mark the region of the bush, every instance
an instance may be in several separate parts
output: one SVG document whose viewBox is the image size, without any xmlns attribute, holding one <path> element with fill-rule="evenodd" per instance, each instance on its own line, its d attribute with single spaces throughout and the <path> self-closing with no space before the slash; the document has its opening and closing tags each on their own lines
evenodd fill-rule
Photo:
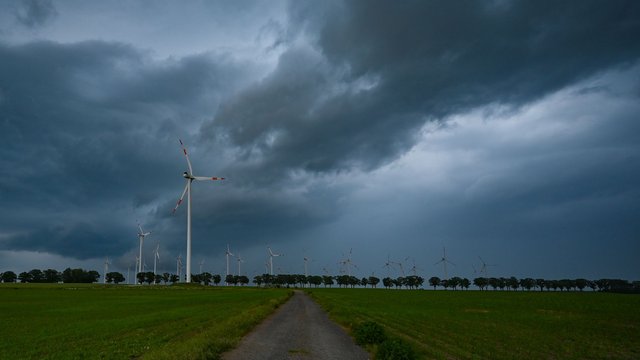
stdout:
<svg viewBox="0 0 640 360">
<path fill-rule="evenodd" d="M 381 343 L 378 348 L 376 355 L 376 360 L 412 360 L 416 359 L 416 355 L 412 347 L 408 344 L 398 339 L 390 339 Z"/>
<path fill-rule="evenodd" d="M 386 335 L 383 327 L 377 323 L 372 321 L 366 321 L 354 327 L 353 334 L 357 344 L 361 345 L 370 344 L 379 344 L 386 340 Z"/>
</svg>

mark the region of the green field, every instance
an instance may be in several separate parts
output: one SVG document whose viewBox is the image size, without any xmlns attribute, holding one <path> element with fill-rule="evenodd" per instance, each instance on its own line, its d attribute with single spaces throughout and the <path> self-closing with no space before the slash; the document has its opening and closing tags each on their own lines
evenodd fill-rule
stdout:
<svg viewBox="0 0 640 360">
<path fill-rule="evenodd" d="M 190 359 L 215 358 L 223 351 L 232 347 L 249 331 L 291 295 L 290 291 L 273 289 L 239 288 L 218 288 L 194 286 L 108 286 L 63 284 L 57 285 L 0 284 L 0 359 Z"/>
<path fill-rule="evenodd" d="M 452 359 L 640 359 L 640 296 L 603 293 L 554 292 L 460 291 L 419 291 L 368 289 L 313 289 L 309 292 L 330 314 L 331 318 L 348 328 L 367 320 L 381 324 L 390 335 L 402 338 L 412 345 L 421 358 Z"/>
</svg>

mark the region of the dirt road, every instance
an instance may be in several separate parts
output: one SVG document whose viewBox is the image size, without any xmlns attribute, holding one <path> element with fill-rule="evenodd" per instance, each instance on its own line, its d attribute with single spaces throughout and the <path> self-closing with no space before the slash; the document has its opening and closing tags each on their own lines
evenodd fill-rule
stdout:
<svg viewBox="0 0 640 360">
<path fill-rule="evenodd" d="M 328 315 L 312 300 L 304 292 L 296 291 L 292 298 L 242 340 L 239 346 L 233 351 L 223 354 L 224 360 L 291 359 L 347 359 L 351 360 L 368 359 L 370 355 L 361 348 L 354 344 L 353 340 L 336 324 L 329 320 Z"/>
</svg>

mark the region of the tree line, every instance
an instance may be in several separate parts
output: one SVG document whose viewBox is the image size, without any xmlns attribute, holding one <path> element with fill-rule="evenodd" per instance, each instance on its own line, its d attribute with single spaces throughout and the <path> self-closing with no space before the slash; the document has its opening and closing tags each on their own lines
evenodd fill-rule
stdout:
<svg viewBox="0 0 640 360">
<path fill-rule="evenodd" d="M 467 290 L 472 284 L 480 290 L 497 290 L 582 291 L 587 288 L 593 291 L 614 292 L 640 293 L 640 281 L 629 281 L 621 279 L 608 279 L 590 280 L 582 278 L 553 280 L 554 279 L 503 277 L 476 277 L 471 282 L 468 278 L 454 277 L 447 279 L 441 279 L 435 276 L 428 279 L 428 285 L 435 290 L 439 288 L 457 290 L 458 288 Z M 315 286 L 332 287 L 336 285 L 343 288 L 368 287 L 377 288 L 380 283 L 387 289 L 421 289 L 424 283 L 424 278 L 414 275 L 394 278 L 386 277 L 382 279 L 372 276 L 359 278 L 351 275 L 315 275 L 307 276 L 299 274 L 280 274 L 276 275 L 262 274 L 254 277 L 252 282 L 257 286 L 298 287 Z M 54 269 L 48 269 L 44 270 L 36 269 L 18 274 L 11 271 L 0 273 L 0 281 L 7 283 L 19 282 L 24 283 L 97 283 L 102 275 L 94 270 L 74 269 L 68 268 L 61 272 Z M 155 274 L 151 272 L 140 272 L 135 275 L 136 283 L 141 284 L 173 284 L 183 280 L 178 275 L 169 273 Z M 206 285 L 219 285 L 223 280 L 221 275 L 204 272 L 200 274 L 192 274 L 192 281 Z M 227 285 L 241 286 L 248 285 L 250 281 L 248 277 L 243 275 L 227 275 L 224 280 Z M 127 280 L 121 272 L 109 272 L 103 280 L 110 284 L 118 284 L 123 283 Z"/>
</svg>

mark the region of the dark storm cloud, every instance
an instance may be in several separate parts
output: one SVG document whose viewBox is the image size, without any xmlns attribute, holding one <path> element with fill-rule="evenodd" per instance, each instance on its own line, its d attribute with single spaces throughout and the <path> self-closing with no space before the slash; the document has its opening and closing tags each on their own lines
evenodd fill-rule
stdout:
<svg viewBox="0 0 640 360">
<path fill-rule="evenodd" d="M 614 67 L 633 64 L 640 54 L 640 4 L 625 1 L 601 2 L 435 2 L 411 1 L 396 3 L 381 1 L 351 1 L 342 3 L 316 4 L 293 2 L 291 10 L 292 28 L 302 30 L 315 44 L 313 50 L 301 51 L 294 46 L 283 54 L 276 70 L 265 80 L 231 100 L 203 130 L 206 136 L 225 134 L 229 144 L 242 148 L 246 156 L 257 155 L 260 160 L 259 171 L 271 171 L 276 168 L 327 171 L 355 168 L 372 169 L 389 160 L 411 147 L 415 140 L 413 135 L 425 122 L 493 103 L 520 106 L 596 73 Z"/>
<path fill-rule="evenodd" d="M 3 229 L 8 235 L 0 243 L 4 249 L 27 249 L 86 257 L 118 248 L 124 252 L 126 242 L 117 230 L 123 228 L 125 223 L 136 224 L 134 209 L 157 200 L 180 158 L 176 139 L 205 109 L 212 110 L 221 99 L 220 88 L 234 89 L 244 76 L 233 76 L 240 65 L 226 60 L 225 56 L 199 55 L 161 62 L 152 60 L 129 45 L 93 41 L 68 45 L 46 42 L 39 42 L 16 46 L 0 45 L 0 94 L 1 141 L 5 144 L 0 151 L 0 163 L 5 171 L 0 183 L 3 205 Z M 113 221 L 119 225 L 106 226 Z M 169 148 L 176 151 L 160 151 Z"/>
<path fill-rule="evenodd" d="M 16 18 L 20 23 L 29 28 L 36 28 L 43 25 L 57 16 L 57 11 L 52 1 L 50 0 L 22 0 L 16 10 Z"/>
</svg>

